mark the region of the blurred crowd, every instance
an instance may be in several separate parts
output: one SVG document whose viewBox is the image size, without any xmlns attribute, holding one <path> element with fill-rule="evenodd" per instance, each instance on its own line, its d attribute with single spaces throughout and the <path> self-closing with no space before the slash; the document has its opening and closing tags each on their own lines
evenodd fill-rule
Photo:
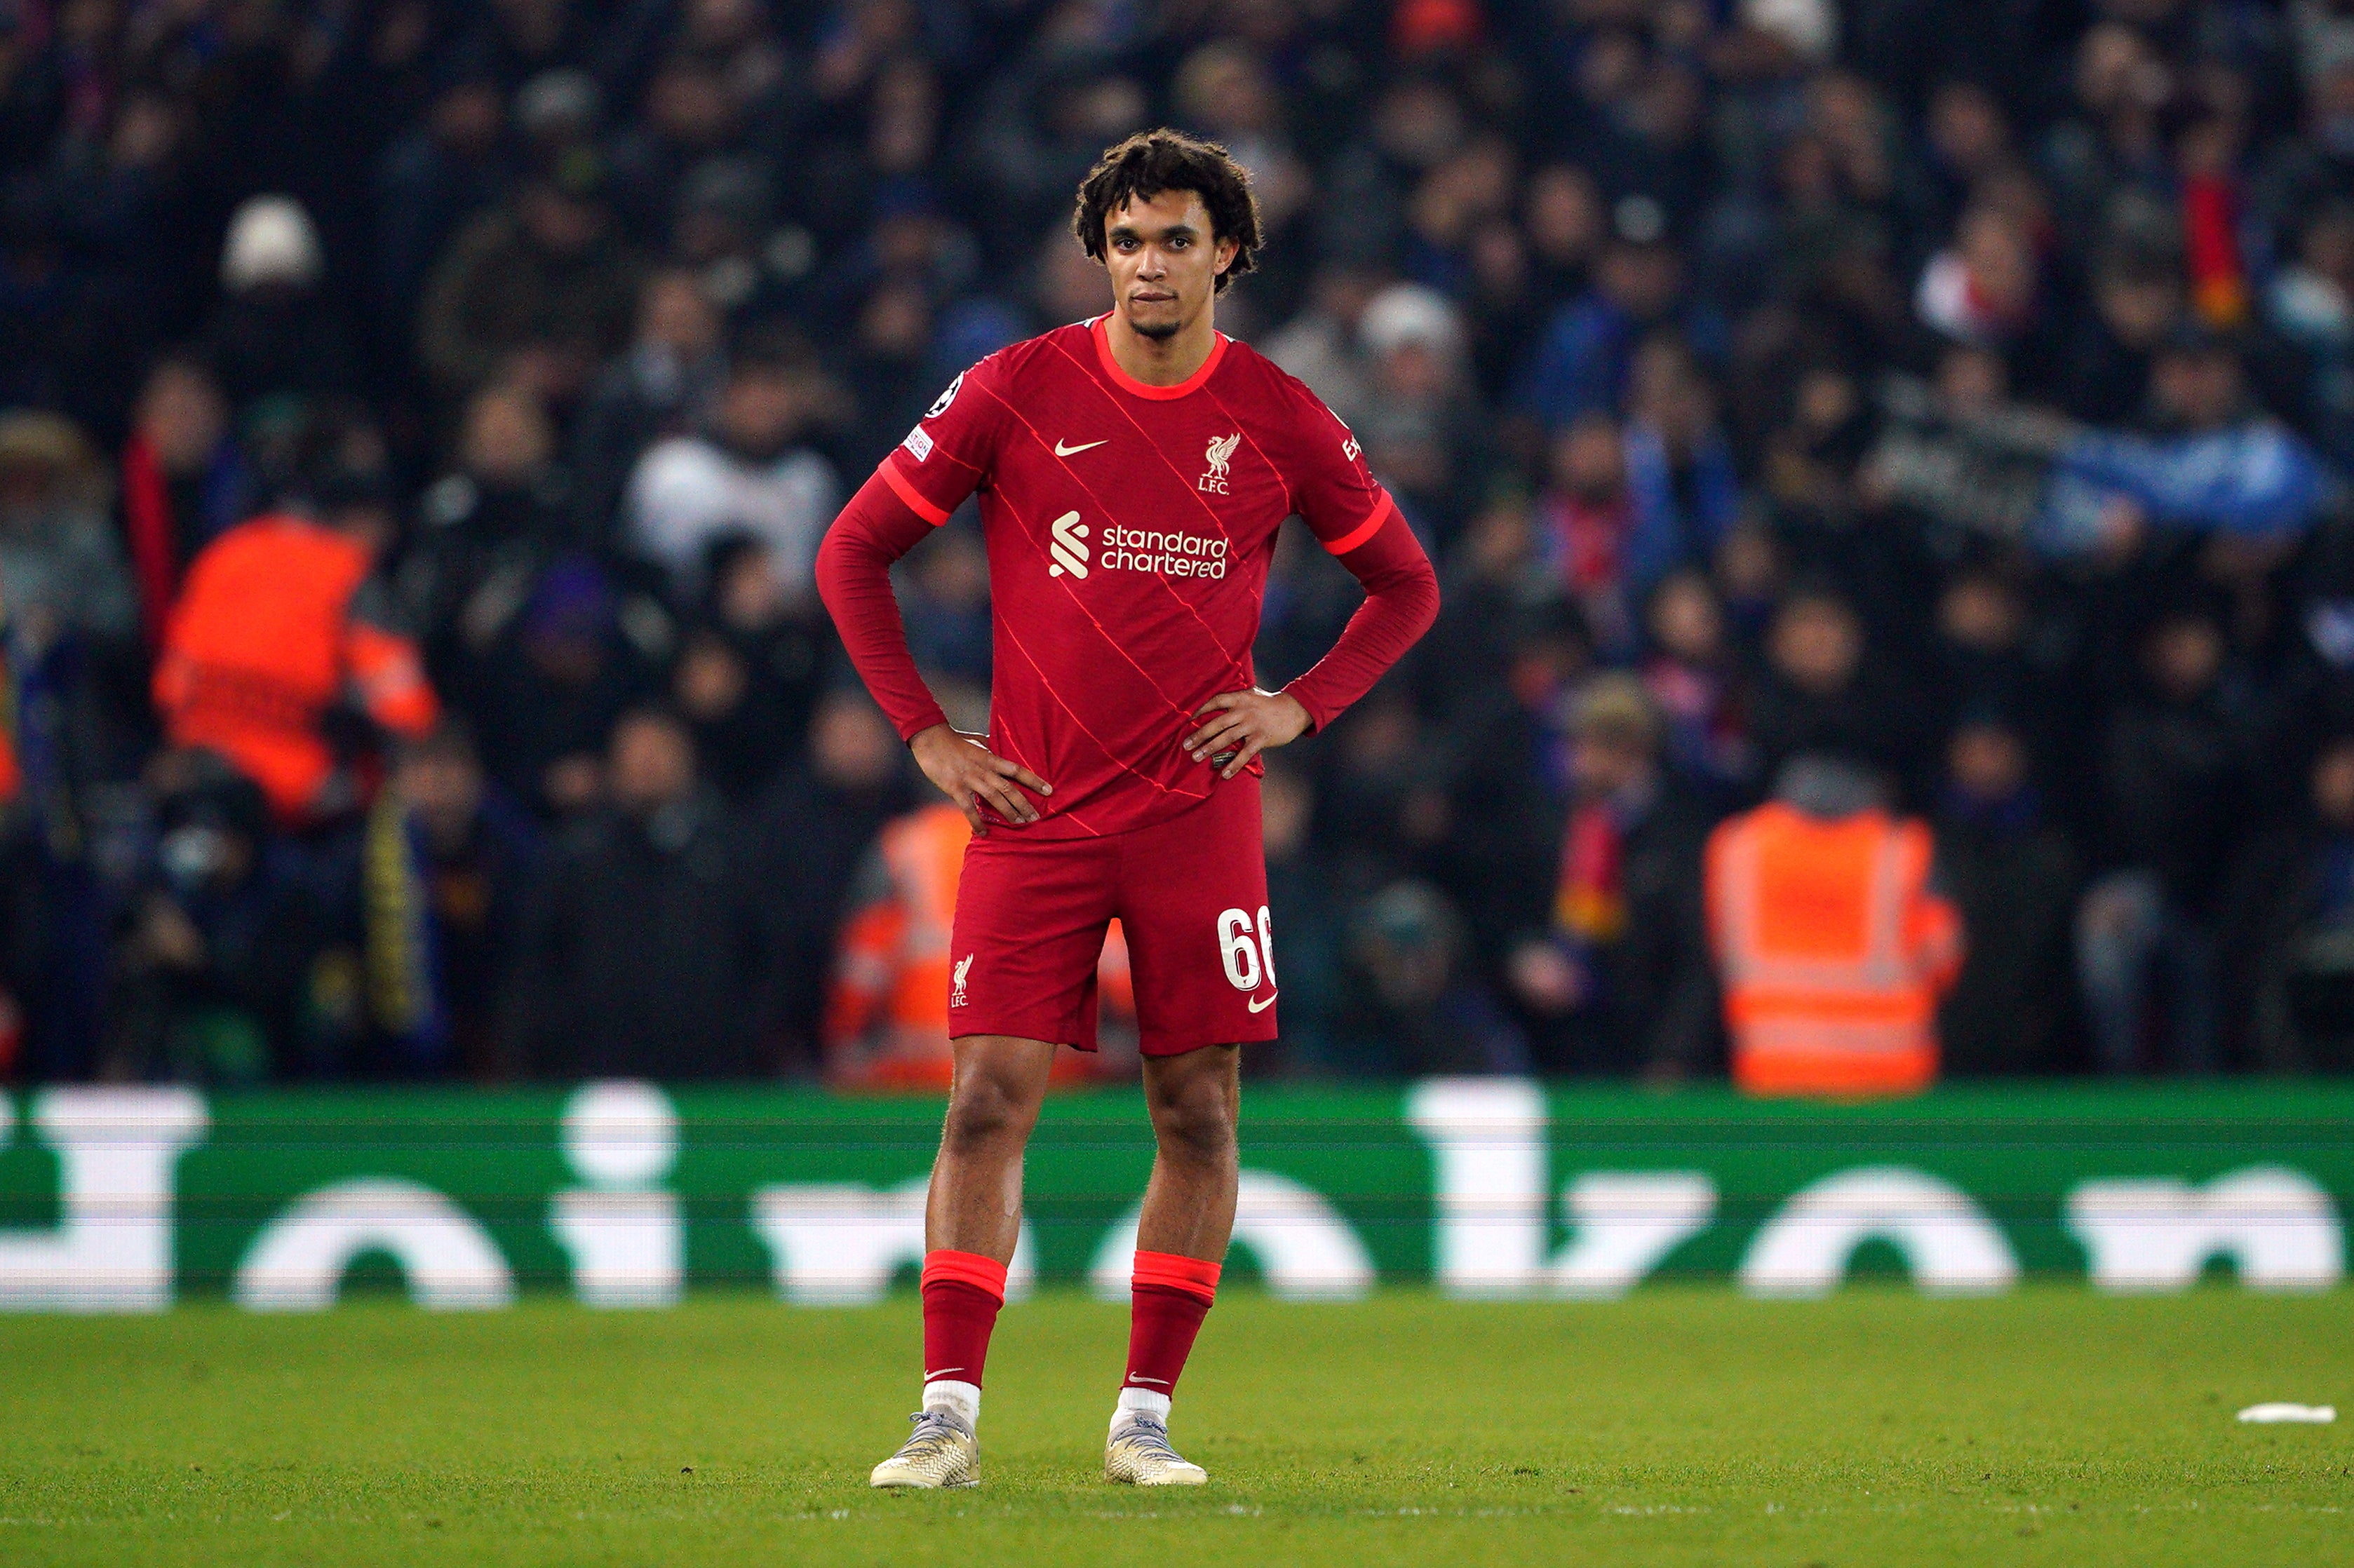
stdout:
<svg viewBox="0 0 2354 1568">
<path fill-rule="evenodd" d="M 1270 758 L 1266 812 L 1285 1034 L 1251 1069 L 1300 1076 L 1514 1071 L 1702 1077 L 1726 1059 L 1709 832 L 1768 799 L 1876 804 L 1926 824 L 1963 956 L 1936 1018 L 1946 1073 L 2308 1071 L 2354 1067 L 2354 2 L 2338 0 L 0 0 L 0 1076 L 249 1082 L 610 1074 L 928 1082 L 944 1027 L 945 914 L 961 838 L 848 671 L 811 584 L 816 544 L 841 503 L 956 373 L 999 345 L 1106 308 L 1108 287 L 1066 229 L 1075 185 L 1108 143 L 1161 122 L 1218 138 L 1252 170 L 1271 243 L 1218 319 L 1310 384 L 1349 425 L 1441 568 L 1447 606 L 1424 647 L 1331 732 Z M 917 657 L 966 728 L 984 725 L 991 652 L 986 562 L 969 511 L 904 562 L 899 587 Z M 1354 607 L 1355 586 L 1294 528 L 1278 551 L 1258 657 L 1266 686 L 1305 670 Z"/>
</svg>

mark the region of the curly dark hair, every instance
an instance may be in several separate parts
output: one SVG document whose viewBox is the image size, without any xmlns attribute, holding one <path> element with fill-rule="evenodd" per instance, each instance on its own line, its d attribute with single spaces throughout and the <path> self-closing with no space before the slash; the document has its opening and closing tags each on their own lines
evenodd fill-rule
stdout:
<svg viewBox="0 0 2354 1568">
<path fill-rule="evenodd" d="M 1189 191 L 1198 195 L 1210 220 L 1213 240 L 1233 240 L 1237 247 L 1232 263 L 1215 279 L 1214 289 L 1222 292 L 1234 280 L 1252 270 L 1262 237 L 1257 199 L 1247 173 L 1223 146 L 1165 127 L 1137 132 L 1108 150 L 1079 186 L 1072 226 L 1087 254 L 1100 262 L 1106 257 L 1108 217 L 1134 197 L 1149 200 L 1167 191 Z"/>
</svg>

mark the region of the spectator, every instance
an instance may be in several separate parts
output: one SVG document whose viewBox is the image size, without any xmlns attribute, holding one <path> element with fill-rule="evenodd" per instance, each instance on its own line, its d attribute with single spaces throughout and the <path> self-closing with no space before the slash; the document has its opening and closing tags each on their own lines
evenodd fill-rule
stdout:
<svg viewBox="0 0 2354 1568">
<path fill-rule="evenodd" d="M 305 208 L 287 196 L 256 196 L 240 207 L 231 220 L 221 260 L 222 297 L 205 332 L 207 354 L 231 401 L 241 406 L 267 394 L 349 395 L 358 385 L 355 355 L 334 305 L 325 292 L 325 261 L 317 232 Z"/>
<path fill-rule="evenodd" d="M 154 858 L 129 902 L 127 939 L 122 950 L 111 1056 L 121 1071 L 137 1076 L 162 1075 L 221 1086 L 250 1086 L 281 1072 L 294 1022 L 292 1013 L 310 932 L 299 874 L 270 836 L 270 805 L 255 784 L 212 758 L 182 756 L 161 768 Z"/>
<path fill-rule="evenodd" d="M 1411 283 L 1388 287 L 1368 302 L 1359 323 L 1371 402 L 1354 429 L 1365 446 L 1368 463 L 1381 472 L 1413 525 L 1444 547 L 1458 533 L 1471 503 L 1468 482 L 1479 453 L 1480 439 L 1471 409 L 1462 322 L 1455 306 L 1436 291 Z"/>
<path fill-rule="evenodd" d="M 674 593 L 690 599 L 699 589 L 704 551 L 722 533 L 746 530 L 767 549 L 789 603 L 798 610 L 815 603 L 813 570 L 817 544 L 843 498 L 832 465 L 805 442 L 822 392 L 816 363 L 799 344 L 766 340 L 746 344 L 734 357 L 712 414 L 708 432 L 663 440 L 647 452 L 631 479 L 624 505 L 630 546 L 668 571 Z"/>
<path fill-rule="evenodd" d="M 43 651 L 68 638 L 102 645 L 135 635 L 136 610 L 132 584 L 106 514 L 109 493 L 102 466 L 81 433 L 71 422 L 53 415 L 19 411 L 0 416 L 0 603 L 21 641 Z"/>
<path fill-rule="evenodd" d="M 2275 274 L 2266 296 L 2264 313 L 2269 326 L 2302 355 L 2307 371 L 2304 397 L 2318 444 L 2341 471 L 2354 456 L 2354 205 L 2338 203 L 2311 215 L 2304 225 L 2295 260 Z"/>
<path fill-rule="evenodd" d="M 122 526 L 138 584 L 143 630 L 151 647 L 160 644 L 165 618 L 188 564 L 197 552 L 242 517 L 251 481 L 228 430 L 228 410 L 223 391 L 209 371 L 195 359 L 166 357 L 153 367 L 133 414 L 133 428 L 123 446 L 120 473 Z"/>
<path fill-rule="evenodd" d="M 2093 311 L 2081 324 L 2069 354 L 2060 394 L 2062 406 L 2075 418 L 2098 425 L 2121 426 L 2138 422 L 2147 412 L 2151 355 L 2176 333 L 2187 304 L 2182 279 L 2170 258 L 2121 249 L 2104 260 L 2094 279 Z"/>
<path fill-rule="evenodd" d="M 421 122 L 396 139 L 383 154 L 376 174 L 376 295 L 381 316 L 379 335 L 390 364 L 406 365 L 410 359 L 409 332 L 433 265 L 451 238 L 477 215 L 495 207 L 514 171 L 504 141 L 505 105 L 489 59 L 478 51 L 459 48 L 446 57 Z"/>
<path fill-rule="evenodd" d="M 884 823 L 908 812 L 917 801 L 905 747 L 862 689 L 837 688 L 822 700 L 811 722 L 807 759 L 783 778 L 752 810 L 749 820 L 760 885 L 769 890 L 770 945 L 781 1059 L 789 1071 L 812 1075 L 820 1065 L 821 1025 L 834 972 L 834 948 L 856 872 Z"/>
<path fill-rule="evenodd" d="M 748 1076 L 762 1069 L 765 965 L 756 891 L 745 879 L 737 835 L 697 776 L 691 738 L 684 724 L 663 710 L 640 708 L 614 726 L 608 763 L 610 805 L 571 829 L 554 847 L 538 906 L 525 936 L 514 1024 L 521 1058 L 540 1073 L 678 1079 Z"/>
<path fill-rule="evenodd" d="M 2152 524 L 2259 542 L 2294 538 L 2306 530 L 2327 498 L 2331 482 L 2300 438 L 2249 402 L 2240 352 L 2229 339 L 2195 324 L 2181 329 L 2154 355 L 2151 375 L 2154 438 L 2094 431 L 2077 436 L 2063 448 L 2037 530 L 2041 543 L 2056 551 L 2083 550 L 2127 531 Z"/>
<path fill-rule="evenodd" d="M 577 401 L 595 372 L 624 342 L 637 285 L 636 261 L 613 232 L 601 165 L 585 151 L 537 170 L 523 183 L 511 205 L 479 217 L 459 235 L 433 273 L 421 309 L 419 354 L 421 364 L 444 396 L 461 397 L 493 380 L 514 378 L 555 404 Z"/>
<path fill-rule="evenodd" d="M 835 1087 L 868 1090 L 945 1090 L 954 1069 L 949 1012 L 954 983 L 949 938 L 970 825 L 957 807 L 935 800 L 885 824 L 851 884 L 824 1028 L 825 1077 Z M 1117 920 L 1111 923 L 1098 967 L 1098 999 L 1103 1012 L 1133 1021 L 1134 1003 L 1126 945 Z M 1049 1075 L 1057 1082 L 1076 1082 L 1104 1075 L 1107 1042 L 1099 1039 L 1096 1052 L 1057 1051 Z M 1134 1071 L 1132 1027 L 1124 1065 Z"/>
<path fill-rule="evenodd" d="M 815 616 L 794 610 L 769 550 L 748 535 L 736 534 L 713 542 L 704 577 L 708 586 L 704 604 L 684 641 L 674 673 L 673 699 L 695 730 L 697 748 L 716 786 L 731 802 L 741 803 L 764 789 L 800 753 L 817 694 L 830 632 Z"/>
<path fill-rule="evenodd" d="M 601 374 L 579 416 L 572 446 L 575 503 L 582 536 L 609 546 L 612 521 L 618 514 L 630 475 L 646 450 L 661 440 L 688 435 L 705 420 L 726 379 L 720 318 L 694 271 L 673 267 L 652 273 L 641 290 L 635 342 Z"/>
<path fill-rule="evenodd" d="M 2255 836 L 2239 857 L 2224 897 L 2222 927 L 2232 1016 L 2243 1022 L 2234 1032 L 2256 1068 L 2273 1072 L 2346 1072 L 2354 1065 L 2354 966 L 2349 966 L 2348 934 L 2354 929 L 2354 739 L 2339 736 L 2321 747 L 2310 770 L 2306 801 L 2292 818 Z"/>
<path fill-rule="evenodd" d="M 1516 398 L 1520 409 L 1551 429 L 1586 412 L 1622 410 L 1637 346 L 1649 334 L 1665 327 L 1681 327 L 1693 347 L 1706 353 L 1721 346 L 1721 327 L 1710 313 L 1688 299 L 1683 258 L 1669 238 L 1667 216 L 1650 197 L 1638 196 L 1620 200 L 1614 212 L 1612 238 L 1604 249 L 1589 293 L 1557 313 L 1538 342 Z"/>
<path fill-rule="evenodd" d="M 1867 663 L 1864 628 L 1847 597 L 1819 583 L 1793 588 L 1772 615 L 1766 643 L 1766 667 L 1754 692 L 1751 728 L 1766 778 L 1778 777 L 1785 764 L 1804 753 L 1830 752 L 1869 759 L 1875 767 L 1900 778 L 1920 760 L 1913 716 L 1882 665 Z"/>
<path fill-rule="evenodd" d="M 2167 1002 L 2159 1042 L 2160 1060 L 2183 1072 L 2211 1072 L 2220 1065 L 2214 916 L 2219 883 L 2236 847 L 2253 780 L 2253 733 L 2226 676 L 2227 643 L 2216 617 L 2194 600 L 2168 608 L 2155 618 L 2141 640 L 2140 687 L 2119 705 L 2101 739 L 2099 785 L 2105 836 L 2097 875 L 2086 892 L 2076 920 L 2079 977 L 2102 1070 L 2125 1075 L 2141 1067 L 2145 1016 L 2162 987 Z"/>
<path fill-rule="evenodd" d="M 1337 1054 L 1358 1071 L 1390 1076 L 1528 1072 L 1532 1065 L 1526 1039 L 1473 965 L 1463 922 L 1444 896 L 1425 882 L 1403 881 L 1389 885 L 1363 903 L 1350 917 L 1343 999 L 1336 1022 Z"/>
<path fill-rule="evenodd" d="M 1963 215 L 1952 247 L 1933 257 L 1922 274 L 1914 304 L 1923 323 L 1949 338 L 1978 347 L 2006 350 L 2020 343 L 2038 323 L 2043 284 L 2032 243 L 2009 211 L 1983 203 Z"/>
<path fill-rule="evenodd" d="M 1633 594 L 1627 572 L 1637 515 L 1628 476 L 1628 437 L 1608 415 L 1595 413 L 1580 418 L 1552 440 L 1549 483 L 1537 505 L 1546 529 L 1545 550 L 1553 561 L 1564 594 L 1576 604 L 1604 653 L 1622 660 L 1632 652 L 1636 639 Z"/>
<path fill-rule="evenodd" d="M 1267 353 L 1279 366 L 1304 381 L 1346 424 L 1355 425 L 1372 405 L 1360 332 L 1365 311 L 1382 290 L 1382 278 L 1370 268 L 1338 265 L 1320 270 L 1310 281 L 1308 303 L 1267 343 Z M 1099 295 L 1100 281 L 1092 281 Z"/>
<path fill-rule="evenodd" d="M 1755 752 L 1746 731 L 1746 715 L 1722 605 L 1711 579 L 1698 571 L 1687 570 L 1669 575 L 1651 594 L 1646 621 L 1650 654 L 1642 666 L 1642 681 L 1666 727 L 1665 754 L 1674 771 L 1714 798 L 1726 799 L 1747 787 L 1755 768 Z"/>
<path fill-rule="evenodd" d="M 461 729 L 446 725 L 404 749 L 386 798 L 401 822 L 408 853 L 389 862 L 399 868 L 399 885 L 387 891 L 409 893 L 416 902 L 408 916 L 425 935 L 426 953 L 419 959 L 430 996 L 409 1005 L 419 1033 L 429 1027 L 455 1070 L 476 1081 L 512 1075 L 521 1065 L 502 1056 L 500 1010 L 514 980 L 516 950 L 531 902 L 542 852 L 537 831 L 527 816 L 489 785 L 471 737 Z"/>
<path fill-rule="evenodd" d="M 1332 1022 L 1342 1002 L 1339 983 L 1341 931 L 1332 883 L 1319 860 L 1314 832 L 1315 798 L 1313 781 L 1297 768 L 1271 758 L 1262 783 L 1262 823 L 1268 869 L 1270 917 L 1281 951 L 1285 1023 L 1271 1063 L 1260 1063 L 1257 1072 L 1327 1078 L 1363 1070 L 1342 1057 Z"/>
<path fill-rule="evenodd" d="M 1504 961 L 1511 996 L 1546 1048 L 1540 1061 L 1550 1069 L 1682 1078 L 1715 1061 L 1715 998 L 1702 912 L 1700 865 L 1711 815 L 1661 768 L 1659 719 L 1638 679 L 1616 673 L 1598 677 L 1579 694 L 1569 723 L 1567 799 L 1551 819 L 1560 823 L 1557 853 L 1532 867 L 1553 872 L 1551 882 L 1524 877 L 1526 926 Z"/>
<path fill-rule="evenodd" d="M 1716 422 L 1714 396 L 1686 343 L 1671 335 L 1647 339 L 1633 355 L 1626 443 L 1628 484 L 1634 509 L 1627 552 L 1627 588 L 1637 597 L 1645 595 L 1668 572 L 1709 560 L 1739 519 L 1739 495 L 1729 446 Z"/>
<path fill-rule="evenodd" d="M 426 630 L 429 664 L 439 687 L 471 706 L 489 675 L 483 663 L 517 608 L 531 577 L 569 544 L 566 474 L 556 463 L 554 427 L 538 396 L 518 383 L 485 387 L 467 400 L 458 440 L 456 468 L 427 490 L 397 581 L 409 612 Z"/>
<path fill-rule="evenodd" d="M 500 786 L 546 821 L 591 812 L 606 796 L 606 742 L 618 717 L 654 694 L 660 664 L 623 617 L 625 601 L 608 574 L 585 556 L 567 553 L 522 579 L 518 604 L 488 641 L 470 693 L 469 712 L 482 727 L 485 763 Z"/>
<path fill-rule="evenodd" d="M 2026 737 L 1995 708 L 1966 711 L 1946 747 L 1945 783 L 1935 821 L 1938 883 L 1954 902 L 1968 938 L 1967 958 L 1938 1016 L 1946 1072 L 1956 1076 L 2051 1073 L 2067 1065 L 2066 1047 L 2073 1013 L 2069 956 L 2071 916 L 2077 893 L 2078 867 L 2073 847 L 2047 819 L 2041 792 L 2033 786 Z"/>
<path fill-rule="evenodd" d="M 986 548 L 977 530 L 953 523 L 939 529 L 908 565 L 909 589 L 902 598 L 911 652 L 921 667 L 959 681 L 986 686 L 993 653 Z"/>
</svg>

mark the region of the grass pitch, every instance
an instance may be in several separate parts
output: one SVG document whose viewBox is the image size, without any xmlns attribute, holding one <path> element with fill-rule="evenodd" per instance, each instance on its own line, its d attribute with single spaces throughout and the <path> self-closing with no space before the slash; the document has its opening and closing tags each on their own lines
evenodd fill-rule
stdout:
<svg viewBox="0 0 2354 1568">
<path fill-rule="evenodd" d="M 1217 1306 L 1179 1399 L 1175 1438 L 1214 1478 L 1200 1492 L 1133 1491 L 1099 1481 L 1101 1440 L 1125 1336 L 1125 1310 L 1056 1293 L 1008 1308 L 991 1352 L 981 1490 L 921 1496 L 871 1493 L 865 1470 L 900 1440 L 917 1372 L 914 1300 L 854 1311 L 793 1309 L 752 1298 L 703 1298 L 670 1313 L 594 1313 L 550 1299 L 484 1316 L 430 1316 L 380 1299 L 308 1318 L 258 1318 L 211 1306 L 129 1320 L 0 1319 L 0 1563 L 21 1564 L 950 1564 L 1595 1563 L 1617 1565 L 2270 1564 L 2354 1562 L 2354 1426 L 2243 1427 L 2232 1413 L 2264 1398 L 2354 1406 L 2354 1293 L 2270 1299 L 2219 1287 L 2168 1299 L 2115 1300 L 2058 1286 L 1970 1302 L 1867 1286 L 1818 1304 L 1755 1303 L 1715 1288 L 1665 1287 L 1611 1305 L 1465 1305 L 1398 1291 L 1356 1306 L 1287 1306 L 1237 1290 Z"/>
</svg>

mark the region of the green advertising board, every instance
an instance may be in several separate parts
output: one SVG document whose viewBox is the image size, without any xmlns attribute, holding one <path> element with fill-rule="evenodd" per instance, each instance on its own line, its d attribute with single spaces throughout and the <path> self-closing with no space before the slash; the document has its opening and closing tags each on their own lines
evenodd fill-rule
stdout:
<svg viewBox="0 0 2354 1568">
<path fill-rule="evenodd" d="M 1659 1277 L 1724 1277 L 1757 1294 L 1817 1295 L 1860 1269 L 1901 1269 L 1925 1290 L 1995 1291 L 2027 1275 L 2074 1277 L 2108 1290 L 2170 1290 L 2221 1269 L 2253 1288 L 2325 1288 L 2344 1275 L 2341 1211 L 2354 1194 L 2354 1085 L 1955 1086 L 1907 1102 L 1844 1106 L 1745 1100 L 1720 1088 L 1669 1093 L 1469 1079 L 1350 1089 L 1256 1086 L 1246 1096 L 1243 1192 L 1233 1267 L 1279 1296 L 1347 1298 L 1382 1280 L 1425 1281 L 1464 1297 L 1612 1296 Z M 839 1097 L 795 1088 L 706 1089 L 605 1083 L 571 1090 L 347 1090 L 209 1096 L 172 1088 L 65 1088 L 0 1101 L 0 1309 L 141 1310 L 222 1293 L 258 1309 L 325 1306 L 351 1277 L 393 1275 L 427 1306 L 493 1307 L 530 1287 L 569 1292 L 595 1304 L 657 1306 L 699 1286 L 757 1287 L 807 1304 L 865 1300 L 912 1277 L 922 1248 L 921 1192 L 938 1130 L 938 1100 Z M 1152 1151 L 1140 1097 L 1105 1090 L 1052 1100 L 1030 1149 L 1017 1281 L 1087 1281 L 1119 1292 Z"/>
</svg>

